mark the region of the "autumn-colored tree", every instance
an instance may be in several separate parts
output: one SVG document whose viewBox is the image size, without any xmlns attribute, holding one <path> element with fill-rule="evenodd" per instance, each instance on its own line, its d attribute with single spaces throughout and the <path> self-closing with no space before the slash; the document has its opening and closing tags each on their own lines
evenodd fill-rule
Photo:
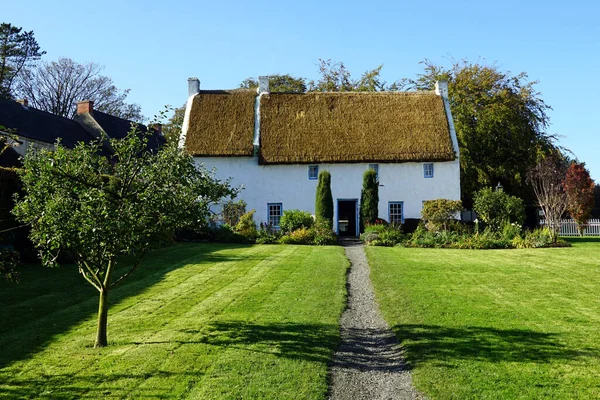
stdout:
<svg viewBox="0 0 600 400">
<path fill-rule="evenodd" d="M 584 163 L 580 163 L 572 162 L 567 171 L 563 185 L 565 191 L 568 199 L 568 209 L 571 216 L 577 223 L 580 235 L 583 235 L 584 225 L 590 217 L 595 204 L 594 191 L 595 184 L 588 171 L 585 167 Z"/>
</svg>

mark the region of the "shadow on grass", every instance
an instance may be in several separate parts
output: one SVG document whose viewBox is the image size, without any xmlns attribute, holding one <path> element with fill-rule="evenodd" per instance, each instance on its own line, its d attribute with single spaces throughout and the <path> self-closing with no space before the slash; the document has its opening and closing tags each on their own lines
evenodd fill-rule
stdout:
<svg viewBox="0 0 600 400">
<path fill-rule="evenodd" d="M 190 389 L 194 386 L 195 382 L 200 380 L 202 374 L 198 372 L 185 372 L 157 371 L 152 374 L 100 374 L 91 372 L 87 374 L 56 374 L 40 376 L 36 379 L 15 377 L 4 383 L 5 387 L 0 390 L 0 398 L 26 398 L 71 399 L 84 397 L 99 398 L 129 398 L 133 389 L 136 398 L 163 399 L 169 399 L 173 397 L 171 383 L 185 381 Z M 162 378 L 168 380 L 152 385 L 147 388 L 134 387 L 127 385 L 122 385 L 122 380 L 129 382 L 133 380 L 139 380 L 143 381 L 150 378 Z"/>
<path fill-rule="evenodd" d="M 506 330 L 483 327 L 469 327 L 453 328 L 431 325 L 395 325 L 393 330 L 400 340 L 405 349 L 409 365 L 413 367 L 421 363 L 433 362 L 443 364 L 456 360 L 470 360 L 494 362 L 524 362 L 545 363 L 555 361 L 563 361 L 574 360 L 585 357 L 599 357 L 600 353 L 597 348 L 570 348 L 561 343 L 561 338 L 560 334 L 513 329 Z"/>
<path fill-rule="evenodd" d="M 561 237 L 561 239 L 563 239 L 570 243 L 596 243 L 600 244 L 600 236 L 586 236 L 582 237 L 581 236 L 577 237 Z"/>
<path fill-rule="evenodd" d="M 193 344 L 203 344 L 231 348 L 251 352 L 268 354 L 286 358 L 325 363 L 329 362 L 334 350 L 339 344 L 339 327 L 335 325 L 294 323 L 274 323 L 260 324 L 241 321 L 229 321 L 225 322 L 214 322 L 198 330 L 192 329 L 180 330 L 181 337 L 177 340 L 133 342 L 137 345 L 172 344 L 177 343 L 182 345 Z"/>
<path fill-rule="evenodd" d="M 98 305 L 98 293 L 79 274 L 75 266 L 67 265 L 52 269 L 36 265 L 28 268 L 23 274 L 23 282 L 19 284 L 0 282 L 0 358 L 0 369 L 15 361 L 23 359 L 43 349 L 55 336 L 67 331 L 71 327 L 90 317 L 95 318 Z M 218 251 L 249 247 L 249 245 L 224 244 L 201 244 L 197 245 L 179 245 L 154 251 L 147 255 L 143 264 L 120 285 L 112 290 L 109 297 L 110 308 L 126 299 L 142 292 L 149 287 L 161 281 L 166 274 L 187 264 L 194 263 L 232 261 L 242 257 L 235 255 L 231 257 L 213 253 Z M 127 271 L 126 258 L 120 267 L 121 271 Z M 95 338 L 90 335 L 90 343 Z M 108 334 L 110 339 L 110 327 Z"/>
</svg>

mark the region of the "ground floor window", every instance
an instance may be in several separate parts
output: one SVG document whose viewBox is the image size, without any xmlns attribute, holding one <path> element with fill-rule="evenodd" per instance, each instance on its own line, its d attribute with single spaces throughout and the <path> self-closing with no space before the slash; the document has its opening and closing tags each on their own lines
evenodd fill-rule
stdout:
<svg viewBox="0 0 600 400">
<path fill-rule="evenodd" d="M 389 223 L 394 224 L 398 224 L 398 225 L 403 223 L 403 202 L 399 201 L 394 201 L 396 202 L 389 202 L 388 216 L 389 222 Z"/>
<path fill-rule="evenodd" d="M 273 227 L 279 227 L 282 213 L 282 203 L 268 203 L 268 224 Z"/>
</svg>

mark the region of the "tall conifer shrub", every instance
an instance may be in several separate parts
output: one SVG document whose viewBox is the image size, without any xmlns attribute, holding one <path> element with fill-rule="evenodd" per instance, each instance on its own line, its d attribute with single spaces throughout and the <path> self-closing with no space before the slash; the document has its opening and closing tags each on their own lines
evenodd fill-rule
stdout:
<svg viewBox="0 0 600 400">
<path fill-rule="evenodd" d="M 315 215 L 317 221 L 322 220 L 327 221 L 333 227 L 333 201 L 331 189 L 331 174 L 327 171 L 321 171 L 319 174 L 317 190 L 316 191 L 316 196 Z"/>
<path fill-rule="evenodd" d="M 366 223 L 374 223 L 378 218 L 378 207 L 379 197 L 378 192 L 379 184 L 377 178 L 377 172 L 372 169 L 368 169 L 363 176 L 363 187 L 361 191 L 360 214 L 360 231 L 363 232 Z"/>
</svg>

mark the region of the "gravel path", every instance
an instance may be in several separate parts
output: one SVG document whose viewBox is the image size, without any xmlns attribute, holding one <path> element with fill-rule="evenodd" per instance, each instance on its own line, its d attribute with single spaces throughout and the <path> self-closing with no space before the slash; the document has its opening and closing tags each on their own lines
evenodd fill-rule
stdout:
<svg viewBox="0 0 600 400">
<path fill-rule="evenodd" d="M 334 355 L 333 362 L 330 368 L 330 399 L 370 399 L 421 399 L 425 398 L 414 389 L 408 369 L 403 360 L 401 348 L 397 339 L 381 316 L 375 298 L 369 275 L 369 267 L 362 244 L 348 245 L 344 248 L 351 263 L 347 286 L 348 290 L 348 303 L 341 319 L 341 334 L 342 342 L 340 348 Z"/>
</svg>

